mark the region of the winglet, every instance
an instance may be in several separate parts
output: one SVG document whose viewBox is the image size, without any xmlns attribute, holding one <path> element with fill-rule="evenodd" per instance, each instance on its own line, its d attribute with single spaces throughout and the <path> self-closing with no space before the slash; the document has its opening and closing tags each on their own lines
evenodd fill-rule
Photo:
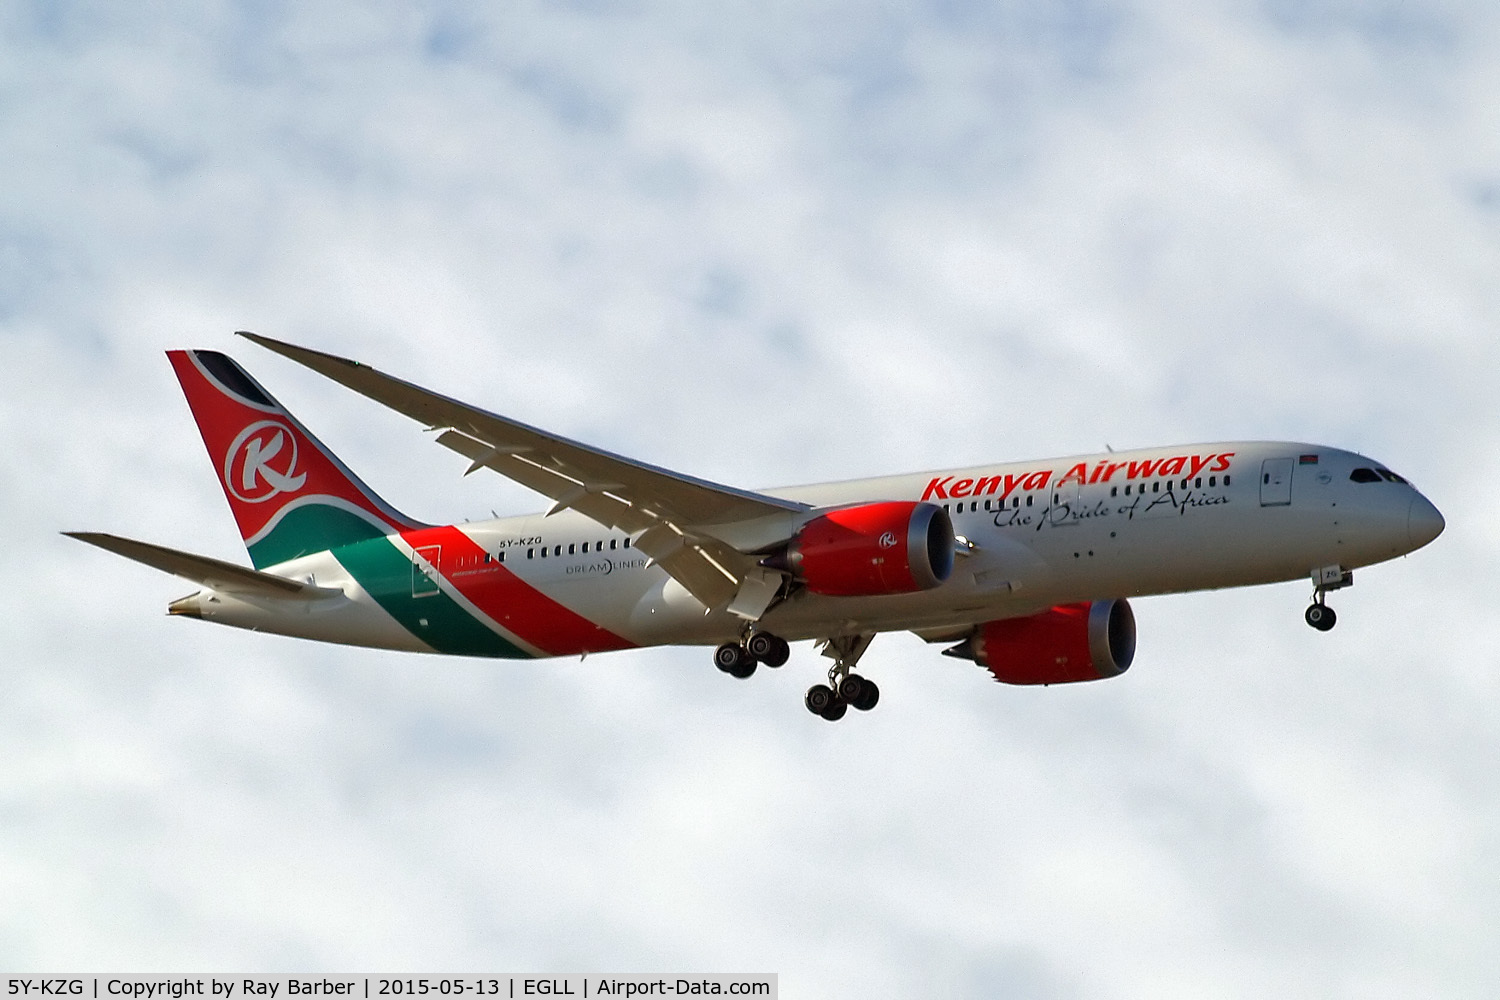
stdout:
<svg viewBox="0 0 1500 1000">
<path fill-rule="evenodd" d="M 296 345 L 247 331 L 237 331 L 236 335 L 243 337 L 267 349 L 303 364 L 308 367 L 326 374 L 323 366 L 339 366 L 355 368 L 368 367 L 354 360 Z"/>
</svg>

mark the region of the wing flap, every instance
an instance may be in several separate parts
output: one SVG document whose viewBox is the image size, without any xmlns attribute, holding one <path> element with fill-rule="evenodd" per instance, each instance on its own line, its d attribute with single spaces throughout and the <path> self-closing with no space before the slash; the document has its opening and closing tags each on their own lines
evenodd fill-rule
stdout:
<svg viewBox="0 0 1500 1000">
<path fill-rule="evenodd" d="M 292 580 L 224 561 L 104 533 L 90 532 L 62 532 L 68 536 L 220 592 L 240 595 L 309 600 L 344 595 L 342 590 L 317 586 Z"/>
<path fill-rule="evenodd" d="M 658 520 L 613 492 L 624 487 L 617 484 L 592 481 L 541 464 L 526 454 L 498 450 L 485 442 L 450 429 L 437 438 L 438 443 L 472 460 L 474 467 L 488 468 L 555 500 L 549 514 L 565 508 L 571 508 L 600 523 L 628 533 L 643 531 L 657 524 Z"/>
</svg>

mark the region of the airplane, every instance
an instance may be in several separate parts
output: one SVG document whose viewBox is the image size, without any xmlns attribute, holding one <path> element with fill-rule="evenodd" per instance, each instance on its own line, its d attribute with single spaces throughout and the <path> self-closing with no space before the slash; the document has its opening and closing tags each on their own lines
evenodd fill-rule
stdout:
<svg viewBox="0 0 1500 1000">
<path fill-rule="evenodd" d="M 1295 442 L 1227 442 L 1097 454 L 752 491 L 710 482 L 596 449 L 436 393 L 348 359 L 242 331 L 242 336 L 420 422 L 470 465 L 507 476 L 553 501 L 543 513 L 445 525 L 422 524 L 385 503 L 231 358 L 211 349 L 167 351 L 255 568 L 95 531 L 65 534 L 196 583 L 201 589 L 168 605 L 168 613 L 254 630 L 357 646 L 468 656 L 523 658 L 568 656 L 661 645 L 712 645 L 717 669 L 740 679 L 787 662 L 792 641 L 814 640 L 833 664 L 803 699 L 809 711 L 829 721 L 876 707 L 880 687 L 853 669 L 877 633 L 907 630 L 985 668 L 1000 682 L 1024 685 L 1079 682 L 1119 676 L 1134 662 L 1137 632 L 1129 598 L 1311 578 L 1313 596 L 1304 620 L 1322 632 L 1337 622 L 1325 594 L 1353 584 L 1353 570 L 1412 552 L 1434 540 L 1446 526 L 1438 509 L 1405 479 L 1374 460 L 1338 448 Z"/>
</svg>

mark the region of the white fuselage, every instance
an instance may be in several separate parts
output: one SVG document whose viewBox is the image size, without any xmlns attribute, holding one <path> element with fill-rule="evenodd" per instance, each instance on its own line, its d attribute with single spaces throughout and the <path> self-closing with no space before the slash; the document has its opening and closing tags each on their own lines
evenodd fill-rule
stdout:
<svg viewBox="0 0 1500 1000">
<path fill-rule="evenodd" d="M 1379 463 L 1344 450 L 1287 442 L 1232 442 L 987 466 L 761 491 L 821 508 L 882 500 L 924 500 L 946 508 L 965 545 L 950 578 L 931 590 L 881 597 L 828 597 L 797 588 L 755 624 L 790 640 L 911 629 L 934 635 L 995 619 L 1029 615 L 1065 603 L 1270 583 L 1299 578 L 1332 566 L 1346 571 L 1407 553 L 1434 538 L 1443 524 L 1433 505 L 1397 476 L 1355 482 L 1354 469 L 1381 469 Z M 528 590 L 521 605 L 555 605 L 622 640 L 599 648 L 729 642 L 744 633 L 745 621 L 723 610 L 708 610 L 664 571 L 631 546 L 628 537 L 566 509 L 556 514 L 504 518 L 454 526 L 471 544 L 440 555 L 441 571 L 361 577 L 335 549 L 283 563 L 270 572 L 341 591 L 344 596 L 299 604 L 202 592 L 192 612 L 226 624 L 344 643 L 413 650 L 444 649 L 422 631 L 440 626 L 419 613 L 424 599 L 449 601 L 503 635 L 525 656 L 590 651 L 587 636 L 559 645 L 536 622 L 500 621 L 518 583 Z M 755 551 L 754 526 L 738 525 L 726 542 Z M 464 596 L 482 591 L 486 573 L 508 581 L 491 600 Z M 796 526 L 790 518 L 760 527 L 766 539 L 785 538 Z M 413 547 L 399 534 L 387 540 L 409 561 Z M 419 610 L 392 613 L 396 598 Z M 556 628 L 580 630 L 569 618 Z M 411 594 L 379 593 L 411 587 Z"/>
</svg>

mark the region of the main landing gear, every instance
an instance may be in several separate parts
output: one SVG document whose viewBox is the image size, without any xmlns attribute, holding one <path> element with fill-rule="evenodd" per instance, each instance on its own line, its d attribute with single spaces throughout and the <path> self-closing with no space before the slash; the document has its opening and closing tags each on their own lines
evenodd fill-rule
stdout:
<svg viewBox="0 0 1500 1000">
<path fill-rule="evenodd" d="M 872 710 L 879 701 L 880 691 L 875 682 L 850 672 L 874 635 L 854 635 L 831 639 L 824 643 L 823 654 L 834 659 L 834 666 L 828 670 L 828 684 L 815 684 L 806 693 L 805 704 L 809 711 L 829 721 L 836 721 L 845 715 L 850 706 L 862 712 Z M 783 666 L 789 658 L 789 644 L 770 632 L 752 631 L 740 642 L 728 642 L 716 648 L 713 659 L 719 670 L 738 678 L 749 678 L 761 663 L 773 668 Z"/>
<path fill-rule="evenodd" d="M 1334 610 L 1325 603 L 1326 592 L 1353 585 L 1353 573 L 1336 565 L 1313 570 L 1312 575 L 1315 589 L 1311 604 L 1306 610 L 1304 617 L 1308 625 L 1322 632 L 1327 632 L 1335 627 L 1337 619 Z"/>
<path fill-rule="evenodd" d="M 873 635 L 856 635 L 831 639 L 824 644 L 824 654 L 833 658 L 836 662 L 828 672 L 828 684 L 816 684 L 809 689 L 805 697 L 805 704 L 809 711 L 831 722 L 842 718 L 850 706 L 860 711 L 869 711 L 875 707 L 880 697 L 879 687 L 873 681 L 852 673 L 852 668 L 872 639 Z"/>
<path fill-rule="evenodd" d="M 862 711 L 870 711 L 879 702 L 880 692 L 875 682 L 855 674 L 849 674 L 837 683 L 837 695 L 833 686 L 834 678 L 830 676 L 830 684 L 816 684 L 809 689 L 805 697 L 805 704 L 809 711 L 829 721 L 836 721 L 842 718 L 850 706 Z"/>
<path fill-rule="evenodd" d="M 769 667 L 776 668 L 785 664 L 789 657 L 789 646 L 786 641 L 768 632 L 754 632 L 742 643 L 725 643 L 715 650 L 714 663 L 722 671 L 740 679 L 751 677 L 758 664 L 763 663 Z"/>
</svg>

